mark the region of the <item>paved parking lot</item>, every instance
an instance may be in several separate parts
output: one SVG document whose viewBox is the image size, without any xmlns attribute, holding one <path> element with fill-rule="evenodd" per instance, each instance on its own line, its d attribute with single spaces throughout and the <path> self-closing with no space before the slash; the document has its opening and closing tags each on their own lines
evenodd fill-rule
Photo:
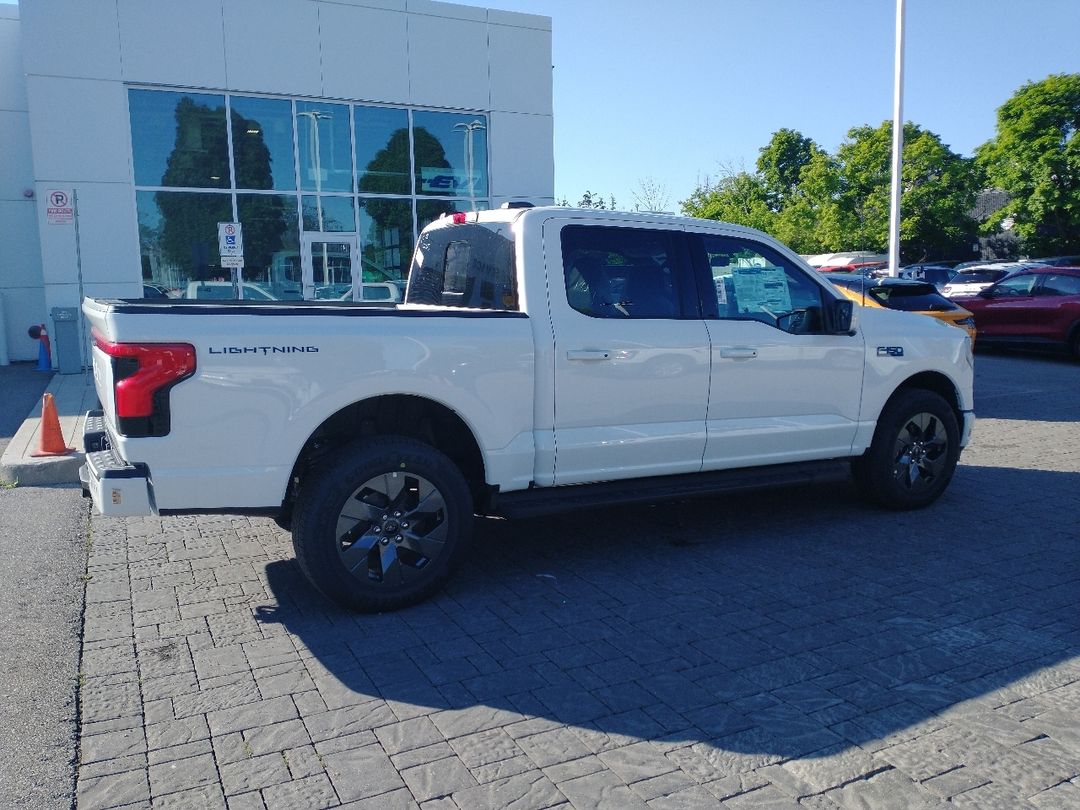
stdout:
<svg viewBox="0 0 1080 810">
<path fill-rule="evenodd" d="M 314 593 L 297 570 L 288 536 L 268 520 L 231 516 L 93 520 L 82 666 L 79 807 L 392 808 L 643 808 L 1064 808 L 1080 802 L 1080 365 L 1050 358 L 980 355 L 977 360 L 977 434 L 947 495 L 930 510 L 896 515 L 862 506 L 849 484 L 581 513 L 519 522 L 483 521 L 471 560 L 445 593 L 421 606 L 390 615 L 358 616 L 341 612 Z"/>
</svg>

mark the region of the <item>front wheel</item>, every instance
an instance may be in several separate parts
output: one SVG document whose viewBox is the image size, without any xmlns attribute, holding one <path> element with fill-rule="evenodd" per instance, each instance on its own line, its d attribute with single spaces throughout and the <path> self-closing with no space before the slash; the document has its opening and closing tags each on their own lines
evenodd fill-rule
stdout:
<svg viewBox="0 0 1080 810">
<path fill-rule="evenodd" d="M 862 495 L 877 505 L 896 510 L 912 509 L 927 506 L 940 496 L 952 478 L 959 456 L 959 431 L 955 415 L 951 408 L 939 395 L 924 390 L 908 390 L 897 393 L 883 409 L 870 448 L 852 464 L 855 481 Z"/>
<path fill-rule="evenodd" d="M 471 537 L 473 513 L 469 488 L 457 467 L 444 454 L 425 444 L 402 436 L 366 439 L 344 448 L 304 482 L 298 495 L 292 525 L 294 549 L 302 571 L 316 587 L 338 604 L 364 613 L 397 609 L 423 600 L 446 582 Z"/>
</svg>

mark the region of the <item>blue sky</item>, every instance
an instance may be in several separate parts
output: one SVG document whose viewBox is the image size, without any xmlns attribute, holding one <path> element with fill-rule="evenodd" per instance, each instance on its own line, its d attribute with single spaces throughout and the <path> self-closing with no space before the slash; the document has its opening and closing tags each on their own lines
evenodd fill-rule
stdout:
<svg viewBox="0 0 1080 810">
<path fill-rule="evenodd" d="M 673 211 L 706 175 L 716 176 L 727 167 L 752 169 L 759 150 L 780 127 L 794 128 L 833 152 L 851 127 L 891 119 L 895 0 L 459 0 L 467 4 L 540 14 L 552 17 L 554 73 L 556 196 L 576 202 L 586 189 L 614 196 L 620 207 L 631 208 L 641 179 L 651 177 L 666 188 Z M 907 0 L 905 118 L 939 134 L 954 151 L 967 155 L 994 135 L 995 111 L 1021 84 L 1055 73 L 1080 73 L 1080 0 Z"/>
<path fill-rule="evenodd" d="M 721 166 L 752 169 L 759 150 L 780 127 L 794 128 L 833 152 L 853 125 L 879 124 L 892 116 L 895 0 L 477 0 L 468 4 L 551 16 L 553 32 L 556 194 L 576 203 L 585 189 L 614 195 L 620 208 L 632 208 L 640 179 L 650 176 L 668 188 L 671 211 L 696 187 L 699 178 L 720 173 Z M 994 135 L 996 110 L 1021 84 L 1055 73 L 1080 73 L 1080 0 L 906 0 L 905 118 L 937 133 L 955 151 L 965 156 Z"/>
</svg>

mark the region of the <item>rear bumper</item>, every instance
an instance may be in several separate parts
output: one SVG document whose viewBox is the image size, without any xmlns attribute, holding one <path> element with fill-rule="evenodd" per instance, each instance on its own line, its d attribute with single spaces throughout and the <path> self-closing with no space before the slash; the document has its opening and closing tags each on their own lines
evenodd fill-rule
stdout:
<svg viewBox="0 0 1080 810">
<path fill-rule="evenodd" d="M 107 516 L 143 516 L 155 514 L 151 492 L 149 472 L 145 465 L 129 463 L 110 447 L 102 411 L 89 411 L 85 421 L 83 443 L 86 454 L 86 460 L 79 472 L 83 495 L 92 499 L 96 511 Z"/>
</svg>

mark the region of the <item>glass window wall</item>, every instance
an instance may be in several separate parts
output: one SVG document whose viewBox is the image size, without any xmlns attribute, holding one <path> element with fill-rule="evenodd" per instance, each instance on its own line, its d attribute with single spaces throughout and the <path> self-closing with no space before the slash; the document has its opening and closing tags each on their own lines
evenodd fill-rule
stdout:
<svg viewBox="0 0 1080 810">
<path fill-rule="evenodd" d="M 244 298 L 289 299 L 312 294 L 315 258 L 303 233 L 357 234 L 363 282 L 405 284 L 417 230 L 444 213 L 478 210 L 489 206 L 487 117 L 481 113 L 439 112 L 311 100 L 130 88 L 129 102 L 143 278 L 177 296 L 229 298 L 243 290 Z M 237 287 L 218 256 L 217 222 L 238 221 L 243 225 L 245 260 Z"/>
</svg>

